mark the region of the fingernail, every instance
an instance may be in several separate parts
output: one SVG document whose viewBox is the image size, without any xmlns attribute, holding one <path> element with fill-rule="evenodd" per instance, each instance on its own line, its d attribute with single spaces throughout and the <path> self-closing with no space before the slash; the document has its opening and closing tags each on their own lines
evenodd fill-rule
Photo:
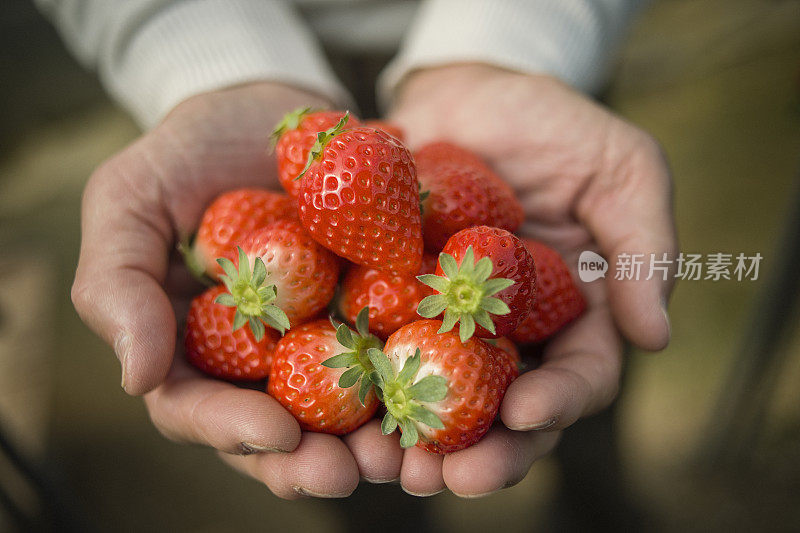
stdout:
<svg viewBox="0 0 800 533">
<path fill-rule="evenodd" d="M 333 498 L 340 498 L 345 497 L 350 495 L 348 494 L 343 495 L 323 494 L 317 493 L 306 488 L 299 486 L 293 486 L 292 489 L 298 494 L 305 497 L 311 497 L 332 499 Z"/>
<path fill-rule="evenodd" d="M 304 497 L 311 497 L 311 493 L 310 495 L 306 490 L 301 487 L 297 486 L 293 486 L 292 488 L 294 492 Z"/>
<path fill-rule="evenodd" d="M 479 494 L 461 494 L 454 492 L 454 494 L 460 498 L 467 499 L 478 499 L 486 497 L 496 493 L 500 491 L 506 487 L 502 487 L 497 489 L 487 492 Z"/>
<path fill-rule="evenodd" d="M 401 485 L 402 490 L 406 493 L 412 496 L 419 497 L 430 497 L 439 494 L 445 490 L 444 488 L 434 492 L 428 493 L 416 493 L 408 490 L 404 487 Z"/>
<path fill-rule="evenodd" d="M 671 338 L 671 323 L 666 305 L 666 304 L 662 303 L 662 307 L 661 308 L 665 321 L 667 328 L 667 339 Z"/>
<path fill-rule="evenodd" d="M 289 453 L 288 451 L 272 447 L 254 444 L 249 442 L 242 442 L 240 445 L 240 451 L 241 455 L 250 455 L 258 453 L 268 452 L 279 453 Z"/>
<path fill-rule="evenodd" d="M 549 428 L 555 425 L 558 421 L 558 417 L 554 416 L 544 421 L 540 422 L 530 425 L 516 426 L 510 429 L 517 431 L 529 431 L 544 430 Z"/>
<path fill-rule="evenodd" d="M 125 389 L 126 385 L 127 363 L 127 357 L 123 357 L 122 361 L 121 362 L 121 388 Z"/>
<path fill-rule="evenodd" d="M 123 333 L 116 338 L 114 345 L 114 350 L 121 364 L 121 386 L 124 390 L 125 388 L 127 377 L 127 367 L 128 357 L 131 347 L 131 340 L 129 334 Z"/>
<path fill-rule="evenodd" d="M 391 479 L 380 479 L 370 478 L 365 476 L 361 476 L 361 479 L 369 483 L 374 484 L 389 484 L 398 482 L 400 478 L 398 477 Z"/>
<path fill-rule="evenodd" d="M 461 498 L 471 499 L 475 499 L 482 498 L 495 494 L 501 491 L 512 487 L 518 484 L 520 480 L 509 480 L 504 485 L 496 489 L 486 492 L 478 494 L 462 494 L 455 492 L 452 493 Z"/>
</svg>

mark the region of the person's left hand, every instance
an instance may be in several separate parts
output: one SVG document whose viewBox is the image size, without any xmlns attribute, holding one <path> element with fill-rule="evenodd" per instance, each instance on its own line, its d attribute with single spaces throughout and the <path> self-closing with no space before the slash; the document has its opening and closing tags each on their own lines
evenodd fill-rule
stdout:
<svg viewBox="0 0 800 533">
<path fill-rule="evenodd" d="M 622 344 L 619 332 L 641 348 L 658 351 L 667 345 L 670 333 L 665 304 L 672 287 L 672 277 L 637 281 L 613 280 L 618 254 L 674 254 L 677 245 L 671 209 L 671 180 L 663 157 L 653 138 L 553 78 L 520 74 L 482 65 L 459 65 L 434 68 L 413 73 L 402 87 L 389 118 L 404 129 L 410 149 L 435 140 L 449 140 L 480 155 L 515 188 L 527 214 L 521 233 L 557 248 L 574 272 L 581 250 L 595 250 L 610 261 L 606 279 L 579 285 L 589 304 L 583 316 L 546 343 L 541 366 L 522 375 L 510 385 L 500 410 L 503 425 L 497 424 L 479 443 L 467 449 L 440 457 L 415 447 L 404 451 L 400 482 L 407 493 L 429 495 L 448 489 L 465 498 L 486 495 L 521 481 L 535 460 L 553 449 L 562 430 L 576 421 L 609 405 L 617 393 L 620 377 Z"/>
</svg>

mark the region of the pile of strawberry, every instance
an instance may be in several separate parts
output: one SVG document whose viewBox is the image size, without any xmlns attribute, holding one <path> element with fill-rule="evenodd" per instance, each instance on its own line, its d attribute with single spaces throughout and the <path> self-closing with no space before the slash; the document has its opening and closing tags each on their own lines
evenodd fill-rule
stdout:
<svg viewBox="0 0 800 533">
<path fill-rule="evenodd" d="M 523 211 L 512 190 L 475 154 L 443 141 L 428 145 L 412 155 L 401 141 L 402 132 L 387 123 L 363 124 L 347 112 L 297 110 L 287 115 L 274 132 L 279 177 L 287 194 L 251 189 L 231 191 L 217 198 L 206 210 L 186 259 L 191 271 L 219 283 L 193 300 L 187 319 L 185 345 L 188 361 L 209 375 L 234 381 L 267 379 L 267 392 L 293 414 L 303 429 L 340 435 L 353 431 L 383 409 L 382 432 L 387 435 L 400 427 L 402 447 L 419 446 L 436 454 L 456 451 L 476 443 L 493 424 L 506 389 L 519 373 L 518 345 L 544 341 L 582 313 L 586 305 L 560 255 L 545 245 L 513 235 L 523 221 Z"/>
</svg>

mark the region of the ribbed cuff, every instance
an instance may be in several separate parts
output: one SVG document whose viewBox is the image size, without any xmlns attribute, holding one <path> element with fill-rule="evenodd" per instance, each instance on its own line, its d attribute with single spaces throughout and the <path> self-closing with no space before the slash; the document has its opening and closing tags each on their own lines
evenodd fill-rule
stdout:
<svg viewBox="0 0 800 533">
<path fill-rule="evenodd" d="M 281 0 L 193 0 L 173 3 L 154 13 L 146 20 L 131 24 L 130 34 L 116 41 L 116 48 L 101 51 L 100 64 L 101 76 L 111 92 L 135 117 L 143 127 L 148 128 L 156 124 L 169 110 L 188 97 L 205 92 L 252 81 L 267 80 L 293 85 L 329 98 L 338 105 L 347 106 L 352 101 L 329 67 L 315 40 L 296 13 Z"/>
<path fill-rule="evenodd" d="M 413 70 L 461 62 L 475 62 L 486 63 L 521 72 L 550 74 L 583 91 L 591 93 L 599 89 L 607 76 L 609 64 L 635 10 L 642 0 L 493 0 L 489 1 L 429 0 L 424 2 L 397 56 L 384 71 L 379 82 L 379 100 L 387 106 L 403 79 Z"/>
</svg>

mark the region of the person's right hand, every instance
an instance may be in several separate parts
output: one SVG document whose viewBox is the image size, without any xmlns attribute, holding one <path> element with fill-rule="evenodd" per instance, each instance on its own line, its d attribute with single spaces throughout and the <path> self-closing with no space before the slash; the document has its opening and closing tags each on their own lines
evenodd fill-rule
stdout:
<svg viewBox="0 0 800 533">
<path fill-rule="evenodd" d="M 319 97 L 285 86 L 269 83 L 255 83 L 192 97 L 175 108 L 162 123 L 99 167 L 85 188 L 82 211 L 82 245 L 71 297 L 81 318 L 114 349 L 122 364 L 122 386 L 130 395 L 145 395 L 146 406 L 156 427 L 170 439 L 205 444 L 220 451 L 224 459 L 236 468 L 264 482 L 278 497 L 295 498 L 305 495 L 336 497 L 350 495 L 361 477 L 378 482 L 399 478 L 402 454 L 397 437 L 382 437 L 376 419 L 343 439 L 324 434 L 302 433 L 296 421 L 278 402 L 263 392 L 245 389 L 201 375 L 186 363 L 177 333 L 190 299 L 200 288 L 191 282 L 175 250 L 175 242 L 194 231 L 207 204 L 222 191 L 249 186 L 277 188 L 276 164 L 268 149 L 270 131 L 286 111 L 308 105 L 327 106 Z"/>
</svg>

